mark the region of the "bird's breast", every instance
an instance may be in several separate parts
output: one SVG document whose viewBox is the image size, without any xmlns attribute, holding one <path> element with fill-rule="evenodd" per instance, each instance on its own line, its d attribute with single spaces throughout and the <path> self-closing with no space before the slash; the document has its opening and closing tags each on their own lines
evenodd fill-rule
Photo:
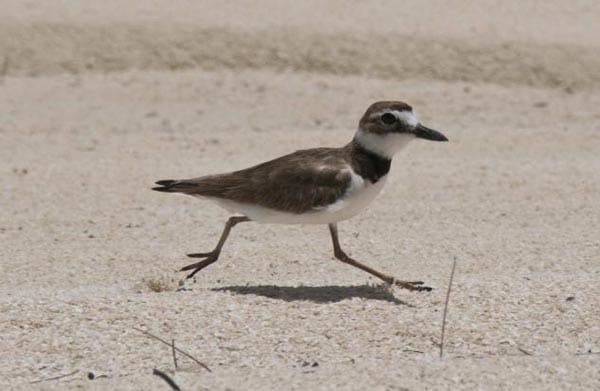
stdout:
<svg viewBox="0 0 600 391">
<path fill-rule="evenodd" d="M 378 195 L 381 191 L 387 179 L 387 175 L 381 177 L 377 182 L 373 183 L 369 180 L 362 177 L 352 171 L 352 179 L 345 193 L 335 202 L 321 208 L 325 210 L 339 221 L 353 217 L 368 206 Z"/>
</svg>

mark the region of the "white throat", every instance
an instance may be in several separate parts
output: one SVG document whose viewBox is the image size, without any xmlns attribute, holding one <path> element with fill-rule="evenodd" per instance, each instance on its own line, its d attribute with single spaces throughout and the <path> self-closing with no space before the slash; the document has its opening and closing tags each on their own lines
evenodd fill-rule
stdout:
<svg viewBox="0 0 600 391">
<path fill-rule="evenodd" d="M 367 150 L 386 158 L 390 159 L 413 139 L 415 139 L 415 135 L 411 133 L 396 133 L 376 134 L 364 131 L 359 127 L 354 136 L 354 140 Z"/>
</svg>

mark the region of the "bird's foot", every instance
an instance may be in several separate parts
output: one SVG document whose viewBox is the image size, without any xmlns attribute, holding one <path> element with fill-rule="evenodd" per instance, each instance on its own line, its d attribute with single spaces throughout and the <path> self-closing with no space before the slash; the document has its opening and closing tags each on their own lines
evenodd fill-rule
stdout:
<svg viewBox="0 0 600 391">
<path fill-rule="evenodd" d="M 215 250 L 207 253 L 197 253 L 187 254 L 188 257 L 195 258 L 206 258 L 199 262 L 188 265 L 179 270 L 184 271 L 192 270 L 192 272 L 186 277 L 187 279 L 191 278 L 198 272 L 207 266 L 213 263 L 218 259 L 220 252 Z"/>
<path fill-rule="evenodd" d="M 392 286 L 398 286 L 404 289 L 410 290 L 413 291 L 432 291 L 432 287 L 425 286 L 423 281 L 406 281 L 398 280 L 394 278 L 392 278 L 390 282 L 391 287 Z"/>
</svg>

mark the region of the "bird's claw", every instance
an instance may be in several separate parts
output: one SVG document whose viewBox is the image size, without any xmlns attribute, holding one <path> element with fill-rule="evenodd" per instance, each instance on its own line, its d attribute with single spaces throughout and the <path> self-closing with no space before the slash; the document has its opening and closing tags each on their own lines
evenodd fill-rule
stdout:
<svg viewBox="0 0 600 391">
<path fill-rule="evenodd" d="M 423 281 L 405 281 L 393 279 L 390 285 L 397 286 L 398 286 L 405 289 L 413 291 L 430 291 L 434 290 L 431 287 L 425 286 Z"/>
<path fill-rule="evenodd" d="M 197 253 L 187 254 L 188 257 L 195 258 L 206 258 L 201 261 L 183 267 L 180 271 L 184 271 L 193 270 L 185 279 L 191 279 L 195 274 L 207 266 L 213 263 L 218 259 L 219 255 L 219 251 L 213 251 L 208 253 Z"/>
</svg>

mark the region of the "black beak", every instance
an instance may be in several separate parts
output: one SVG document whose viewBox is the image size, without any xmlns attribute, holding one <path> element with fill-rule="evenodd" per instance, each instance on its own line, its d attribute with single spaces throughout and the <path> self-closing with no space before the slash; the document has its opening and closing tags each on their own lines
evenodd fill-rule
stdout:
<svg viewBox="0 0 600 391">
<path fill-rule="evenodd" d="M 418 123 L 413 132 L 417 138 L 420 138 L 435 141 L 448 141 L 448 139 L 441 133 L 435 130 L 426 127 Z"/>
</svg>

